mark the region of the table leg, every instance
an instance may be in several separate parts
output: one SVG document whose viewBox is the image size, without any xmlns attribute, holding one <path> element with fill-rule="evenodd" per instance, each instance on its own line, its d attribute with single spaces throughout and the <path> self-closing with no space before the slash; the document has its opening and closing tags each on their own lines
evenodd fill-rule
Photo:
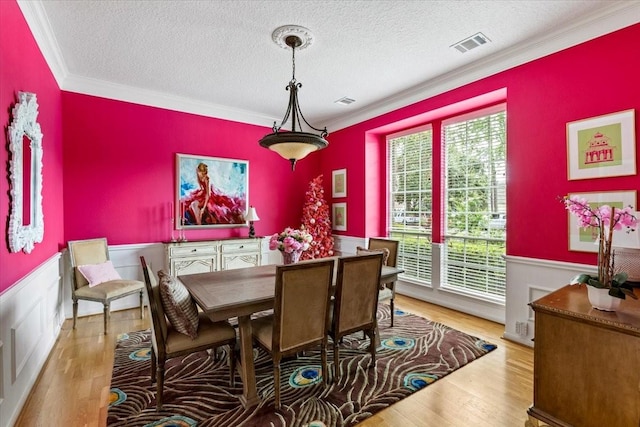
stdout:
<svg viewBox="0 0 640 427">
<path fill-rule="evenodd" d="M 238 319 L 239 324 L 240 346 L 240 353 L 239 370 L 242 378 L 243 388 L 243 393 L 240 397 L 241 402 L 245 408 L 253 407 L 259 403 L 259 399 L 257 393 L 254 362 L 253 357 L 252 334 L 251 323 L 250 316 L 240 316 Z"/>
</svg>

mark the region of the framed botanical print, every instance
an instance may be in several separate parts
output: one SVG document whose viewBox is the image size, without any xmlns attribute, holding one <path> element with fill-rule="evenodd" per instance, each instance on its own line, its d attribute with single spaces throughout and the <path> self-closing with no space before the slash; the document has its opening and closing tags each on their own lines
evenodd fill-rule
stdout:
<svg viewBox="0 0 640 427">
<path fill-rule="evenodd" d="M 567 128 L 568 179 L 573 180 L 630 175 L 636 175 L 635 113 L 633 109 L 592 118 L 568 123 Z"/>
<path fill-rule="evenodd" d="M 190 229 L 224 227 L 238 227 L 247 225 L 245 215 L 248 205 L 249 161 L 182 154 L 176 154 L 176 228 L 181 229 Z"/>
<path fill-rule="evenodd" d="M 588 203 L 593 209 L 605 204 L 616 208 L 623 208 L 630 205 L 634 211 L 637 209 L 636 200 L 637 195 L 636 191 L 613 191 L 609 192 L 579 193 L 572 193 L 567 196 L 578 196 L 586 199 Z M 574 251 L 592 252 L 598 253 L 598 229 L 594 227 L 583 228 L 579 227 L 577 217 L 568 212 L 569 220 L 569 250 Z M 635 237 L 628 236 L 625 230 L 615 230 L 613 236 L 613 242 L 614 246 L 625 246 L 627 241 Z"/>
<path fill-rule="evenodd" d="M 346 173 L 347 173 L 346 169 L 342 169 L 338 170 L 334 170 L 332 173 L 332 198 L 340 198 L 347 196 L 346 190 L 347 191 L 346 187 L 347 183 L 346 178 Z"/>
<path fill-rule="evenodd" d="M 347 227 L 347 212 L 346 203 L 334 203 L 332 206 L 332 229 L 339 231 L 346 231 Z"/>
</svg>

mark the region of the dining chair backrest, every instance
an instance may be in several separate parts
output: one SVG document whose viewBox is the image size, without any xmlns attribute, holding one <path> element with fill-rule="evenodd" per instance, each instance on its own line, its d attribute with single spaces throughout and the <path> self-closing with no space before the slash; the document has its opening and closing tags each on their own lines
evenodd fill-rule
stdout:
<svg viewBox="0 0 640 427">
<path fill-rule="evenodd" d="M 143 255 L 140 258 L 145 282 L 152 322 L 151 327 L 152 332 L 151 336 L 153 347 L 157 353 L 165 353 L 165 342 L 167 335 L 167 323 L 163 307 L 161 302 L 160 289 L 155 275 L 146 261 Z"/>
<path fill-rule="evenodd" d="M 338 261 L 338 270 L 335 294 L 335 304 L 333 316 L 333 332 L 338 337 L 357 331 L 373 328 L 375 326 L 378 300 L 378 292 L 381 273 L 383 253 L 348 257 L 341 257 Z"/>
<path fill-rule="evenodd" d="M 277 352 L 284 353 L 303 346 L 326 339 L 334 264 L 334 260 L 308 262 L 280 266 L 276 268 L 273 335 L 272 349 Z"/>
<path fill-rule="evenodd" d="M 95 239 L 81 240 L 68 242 L 68 247 L 70 256 L 70 260 L 72 268 L 72 276 L 74 288 L 76 290 L 89 284 L 88 280 L 78 271 L 78 266 L 90 264 L 100 264 L 109 260 L 108 246 L 106 238 L 97 238 Z"/>
<path fill-rule="evenodd" d="M 389 255 L 387 260 L 386 265 L 392 267 L 396 267 L 397 265 L 399 241 L 395 240 L 379 238 L 370 238 L 368 244 L 368 250 L 377 250 L 385 248 L 389 250 Z"/>
</svg>

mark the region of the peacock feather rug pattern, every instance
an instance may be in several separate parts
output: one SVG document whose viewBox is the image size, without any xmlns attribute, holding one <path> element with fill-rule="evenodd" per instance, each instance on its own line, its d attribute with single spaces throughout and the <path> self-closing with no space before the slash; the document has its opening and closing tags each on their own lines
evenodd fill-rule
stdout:
<svg viewBox="0 0 640 427">
<path fill-rule="evenodd" d="M 206 351 L 168 360 L 165 366 L 164 402 L 162 411 L 157 412 L 155 406 L 156 387 L 150 381 L 150 330 L 119 335 L 116 347 L 107 422 L 107 426 L 146 426 L 275 427 L 338 427 L 354 425 L 495 349 L 495 345 L 447 326 L 396 309 L 394 328 L 389 327 L 389 306 L 381 303 L 378 310 L 381 344 L 377 350 L 375 367 L 370 367 L 369 342 L 360 332 L 347 336 L 340 345 L 339 378 L 323 387 L 319 351 L 307 351 L 303 356 L 281 362 L 281 411 L 275 411 L 272 363 L 267 353 L 254 348 L 256 376 L 260 405 L 246 410 L 237 397 L 242 394 L 242 383 L 237 373 L 235 387 L 229 387 L 228 353 L 226 346 L 219 349 L 218 361 L 211 353 Z M 328 362 L 332 370 L 332 343 L 329 339 Z"/>
</svg>

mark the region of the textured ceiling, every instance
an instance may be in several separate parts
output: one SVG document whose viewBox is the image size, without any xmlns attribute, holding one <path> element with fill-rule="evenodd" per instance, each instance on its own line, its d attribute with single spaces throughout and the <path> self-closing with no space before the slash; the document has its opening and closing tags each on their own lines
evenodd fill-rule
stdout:
<svg viewBox="0 0 640 427">
<path fill-rule="evenodd" d="M 272 31 L 281 25 L 300 25 L 309 29 L 315 37 L 311 46 L 296 53 L 296 79 L 303 84 L 299 97 L 303 113 L 312 125 L 335 130 L 589 39 L 640 21 L 640 2 L 603 0 L 497 1 L 408 1 L 352 0 L 258 1 L 116 0 L 31 1 L 19 0 L 20 6 L 62 90 L 72 91 L 269 126 L 282 119 L 289 95 L 284 89 L 291 78 L 291 53 L 271 41 Z M 463 54 L 450 46 L 480 31 L 492 42 Z M 334 102 L 344 96 L 357 100 L 347 107 Z"/>
</svg>

